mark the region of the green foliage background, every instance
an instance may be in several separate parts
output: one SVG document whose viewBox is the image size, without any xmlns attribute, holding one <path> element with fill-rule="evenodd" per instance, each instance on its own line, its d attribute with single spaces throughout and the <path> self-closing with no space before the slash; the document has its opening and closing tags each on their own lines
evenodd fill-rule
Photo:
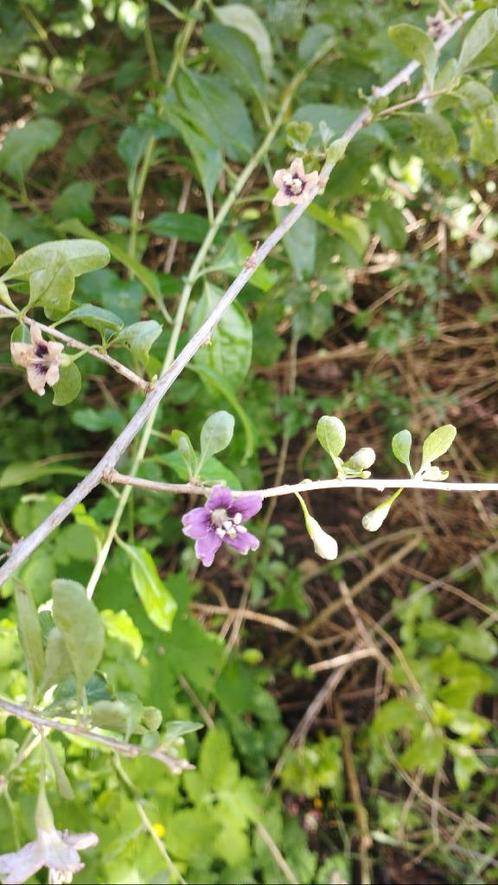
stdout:
<svg viewBox="0 0 498 885">
<path fill-rule="evenodd" d="M 30 297 L 35 316 L 87 343 L 111 348 L 118 359 L 150 380 L 161 371 L 185 279 L 194 283 L 178 344 L 184 344 L 280 216 L 271 206 L 273 171 L 297 154 L 316 169 L 331 138 L 338 138 L 368 101 L 377 119 L 354 139 L 328 186 L 259 271 L 160 407 L 139 475 L 155 480 L 184 481 L 189 476 L 175 429 L 188 434 L 196 450 L 205 419 L 222 409 L 235 415 L 235 434 L 228 449 L 205 463 L 201 476 L 241 489 L 330 474 L 330 462 L 316 442 L 314 426 L 321 414 L 340 414 L 354 443 L 377 448 L 379 475 L 397 475 L 388 440 L 409 425 L 419 446 L 431 428 L 452 421 L 460 431 L 451 477 L 486 481 L 496 476 L 496 349 L 498 276 L 492 261 L 496 248 L 496 161 L 498 156 L 497 49 L 490 2 L 474 3 L 487 27 L 465 43 L 460 34 L 436 62 L 423 39 L 391 25 L 421 26 L 439 9 L 435 2 L 267 0 L 241 4 L 170 3 L 165 0 L 17 0 L 0 6 L 0 230 L 19 253 L 67 236 L 94 241 L 90 258 L 59 253 L 37 283 L 34 264 L 8 288 L 17 307 Z M 211 570 L 201 569 L 180 530 L 186 499 L 132 492 L 95 593 L 97 612 L 84 605 L 83 593 L 117 507 L 117 490 L 101 487 L 28 561 L 0 591 L 0 695 L 27 704 L 37 672 L 47 715 L 74 717 L 84 691 L 83 721 L 153 750 L 159 746 L 196 764 L 195 770 L 176 776 L 151 758 L 121 759 L 82 738 L 50 734 L 48 793 L 58 827 L 99 833 L 99 847 L 86 853 L 78 882 L 354 882 L 367 873 L 375 881 L 463 882 L 496 882 L 496 839 L 491 812 L 497 783 L 494 712 L 496 708 L 496 503 L 443 496 L 402 498 L 382 536 L 373 538 L 361 528 L 361 515 L 378 502 L 358 493 L 316 497 L 314 515 L 341 543 L 337 563 L 316 562 L 296 501 L 286 500 L 253 522 L 262 548 L 246 560 L 222 553 Z M 2 318 L 0 333 L 2 444 L 0 452 L 0 553 L 35 528 L 106 449 L 141 403 L 142 395 L 89 354 L 77 362 L 83 380 L 68 374 L 55 398 L 34 396 L 9 358 L 9 340 L 15 324 Z M 12 851 L 34 837 L 33 818 L 42 754 L 25 723 L 2 714 L 0 721 L 0 852 Z M 413 57 L 421 59 L 436 96 L 389 116 L 374 92 Z M 316 716 L 305 717 L 329 673 L 313 672 L 309 665 L 351 651 L 365 636 L 378 658 L 354 662 Z M 31 616 L 41 625 L 43 655 L 55 623 L 72 660 L 49 681 L 32 642 L 16 629 Z M 187 276 L 220 208 L 231 193 L 234 199 L 194 279 Z M 291 85 L 290 110 L 265 152 L 257 154 Z M 339 580 L 354 588 L 366 578 L 354 612 L 342 602 Z M 417 96 L 421 74 L 395 93 L 394 104 Z M 246 163 L 251 172 L 241 194 L 233 190 Z M 4 267 L 13 259 L 2 239 L 0 253 Z M 138 446 L 119 465 L 127 472 Z M 327 40 L 331 51 L 312 64 Z"/>
</svg>

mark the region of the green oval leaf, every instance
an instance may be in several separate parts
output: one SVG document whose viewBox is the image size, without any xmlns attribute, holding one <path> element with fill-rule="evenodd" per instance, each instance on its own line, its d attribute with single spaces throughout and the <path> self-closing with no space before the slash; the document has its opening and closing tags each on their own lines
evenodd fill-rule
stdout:
<svg viewBox="0 0 498 885">
<path fill-rule="evenodd" d="M 18 616 L 18 630 L 21 643 L 24 653 L 29 677 L 34 697 L 37 688 L 41 683 L 45 662 L 41 628 L 37 609 L 30 590 L 16 579 L 14 592 Z"/>
<path fill-rule="evenodd" d="M 485 11 L 470 28 L 463 42 L 458 62 L 458 67 L 460 71 L 465 71 L 493 39 L 498 33 L 498 11 L 494 8 Z"/>
<path fill-rule="evenodd" d="M 93 602 L 87 598 L 84 587 L 73 580 L 57 579 L 52 582 L 53 598 L 53 619 L 60 631 L 70 659 L 80 692 L 98 665 L 104 651 L 105 630 L 99 613 Z"/>
<path fill-rule="evenodd" d="M 403 429 L 396 434 L 392 439 L 392 451 L 397 460 L 407 468 L 411 476 L 412 474 L 412 470 L 410 460 L 410 455 L 412 443 L 412 435 L 408 429 Z"/>
<path fill-rule="evenodd" d="M 346 430 L 345 426 L 341 420 L 334 416 L 322 416 L 317 423 L 316 431 L 318 440 L 320 444 L 329 455 L 334 458 L 338 457 L 344 448 L 346 441 Z"/>
<path fill-rule="evenodd" d="M 161 630 L 170 633 L 177 608 L 177 603 L 173 596 L 160 577 L 151 554 L 145 549 L 126 544 L 122 544 L 131 561 L 131 572 L 134 585 L 150 620 Z"/>
<path fill-rule="evenodd" d="M 446 453 L 451 446 L 456 436 L 457 430 L 453 425 L 447 424 L 433 431 L 425 440 L 423 444 L 422 459 L 422 464 L 425 465 L 429 464 Z"/>
<path fill-rule="evenodd" d="M 204 464 L 214 455 L 228 447 L 233 437 L 235 423 L 234 418 L 231 414 L 222 410 L 213 414 L 207 418 L 201 430 L 200 438 L 201 458 L 201 464 Z"/>
<path fill-rule="evenodd" d="M 74 363 L 61 367 L 59 380 L 53 389 L 54 391 L 53 404 L 57 406 L 65 406 L 74 400 L 80 392 L 82 383 L 81 374 L 78 368 Z"/>
</svg>

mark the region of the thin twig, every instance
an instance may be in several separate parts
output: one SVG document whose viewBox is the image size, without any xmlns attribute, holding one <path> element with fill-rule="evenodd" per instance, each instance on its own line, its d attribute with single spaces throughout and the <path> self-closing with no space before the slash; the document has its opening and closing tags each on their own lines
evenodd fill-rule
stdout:
<svg viewBox="0 0 498 885">
<path fill-rule="evenodd" d="M 187 760 L 176 758 L 158 749 L 149 749 L 108 736 L 99 734 L 76 725 L 48 718 L 27 708 L 0 697 L 0 709 L 5 710 L 8 714 L 30 722 L 39 728 L 46 728 L 73 735 L 107 747 L 124 756 L 134 758 L 145 755 L 152 757 L 165 765 L 175 774 L 194 768 Z"/>
<path fill-rule="evenodd" d="M 369 647 L 367 648 L 362 648 L 346 653 L 338 655 L 331 659 L 323 660 L 309 666 L 309 670 L 313 672 L 321 672 L 327 670 L 336 669 L 344 665 L 368 658 L 379 658 L 379 653 L 377 647 Z"/>
<path fill-rule="evenodd" d="M 253 254 L 251 258 L 228 288 L 210 315 L 188 342 L 148 395 L 128 424 L 95 467 L 33 532 L 11 549 L 9 558 L 0 570 L 0 587 L 31 554 L 69 515 L 77 504 L 81 503 L 116 465 L 176 380 L 201 347 L 209 341 L 214 330 L 225 312 L 274 248 L 301 217 L 320 191 L 326 184 L 335 165 L 332 161 L 324 163 L 317 186 L 309 189 L 302 203 L 295 206 Z M 412 61 L 377 91 L 378 95 L 388 96 L 403 83 L 407 82 L 420 66 L 417 61 Z M 348 144 L 361 129 L 372 120 L 370 108 L 365 108 L 342 136 L 344 145 Z M 467 13 L 450 28 L 437 44 L 439 48 L 451 39 L 472 13 Z M 279 114 L 289 105 L 290 98 L 285 95 Z M 261 147 L 271 140 L 269 132 Z"/>
<path fill-rule="evenodd" d="M 22 318 L 22 322 L 28 327 L 35 324 L 46 334 L 63 342 L 68 346 L 79 351 L 85 351 L 90 355 L 110 366 L 115 371 L 123 376 L 145 392 L 149 391 L 151 387 L 150 383 L 112 357 L 95 347 L 89 346 L 74 338 L 65 334 L 58 329 L 48 326 L 26 316 Z M 19 322 L 21 318 L 13 311 L 0 304 L 0 315 L 14 319 Z"/>
<path fill-rule="evenodd" d="M 234 497 L 242 497 L 246 495 L 259 494 L 265 499 L 305 492 L 351 488 L 363 488 L 383 492 L 387 489 L 407 489 L 432 490 L 454 492 L 498 492 L 498 483 L 446 482 L 432 481 L 420 479 L 351 479 L 342 480 L 336 479 L 312 481 L 306 480 L 296 483 L 267 488 L 239 491 L 233 490 Z M 164 483 L 123 474 L 114 470 L 107 473 L 106 480 L 113 483 L 136 486 L 147 490 L 160 492 L 209 495 L 211 488 L 195 482 L 183 483 Z"/>
</svg>

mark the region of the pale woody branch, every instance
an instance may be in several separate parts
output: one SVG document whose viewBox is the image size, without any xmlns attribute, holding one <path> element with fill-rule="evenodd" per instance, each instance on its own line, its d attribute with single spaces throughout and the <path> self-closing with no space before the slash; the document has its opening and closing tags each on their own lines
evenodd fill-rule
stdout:
<svg viewBox="0 0 498 885">
<path fill-rule="evenodd" d="M 312 481 L 306 480 L 293 484 L 287 484 L 271 488 L 237 491 L 232 489 L 234 496 L 258 494 L 263 498 L 270 498 L 305 492 L 324 490 L 334 490 L 350 488 L 362 488 L 382 492 L 388 489 L 410 489 L 481 493 L 498 492 L 498 483 L 447 482 L 418 479 L 380 479 L 333 479 Z M 111 471 L 106 478 L 108 482 L 135 486 L 146 490 L 167 493 L 199 494 L 208 495 L 211 489 L 204 485 L 192 482 L 183 484 L 163 483 L 122 474 L 117 471 Z"/>
<path fill-rule="evenodd" d="M 125 428 L 94 468 L 32 533 L 13 546 L 8 559 L 0 570 L 0 587 L 69 515 L 77 504 L 81 503 L 102 481 L 114 468 L 148 420 L 172 385 L 202 346 L 207 343 L 222 316 L 270 253 L 305 212 L 309 205 L 326 184 L 334 166 L 334 162 L 326 162 L 322 168 L 318 184 L 307 191 L 305 199 L 290 212 L 255 251 L 248 262 L 226 291 L 208 318 L 188 342 L 169 368 L 161 377 Z M 407 83 L 420 66 L 418 62 L 412 61 L 382 87 L 376 90 L 376 96 L 388 96 L 403 83 Z M 342 136 L 342 143 L 346 146 L 362 128 L 372 120 L 372 114 L 368 106 L 357 117 Z M 467 13 L 452 24 L 436 45 L 440 48 L 452 38 L 472 13 Z"/>
<path fill-rule="evenodd" d="M 51 337 L 59 340 L 68 346 L 76 350 L 85 351 L 90 355 L 110 366 L 115 371 L 120 374 L 133 384 L 142 389 L 145 393 L 149 391 L 151 387 L 150 383 L 112 357 L 93 346 L 89 346 L 74 338 L 69 336 L 55 328 L 51 327 L 25 316 L 22 319 L 23 324 L 29 327 L 35 323 L 44 332 Z M 20 321 L 20 317 L 12 310 L 0 305 L 0 315 Z"/>
<path fill-rule="evenodd" d="M 28 721 L 39 729 L 47 728 L 79 737 L 109 748 L 122 755 L 132 758 L 145 755 L 152 757 L 165 765 L 174 773 L 179 773 L 184 770 L 192 769 L 194 767 L 186 760 L 172 756 L 158 749 L 148 750 L 137 744 L 132 744 L 110 736 L 96 733 L 92 731 L 71 723 L 48 718 L 39 713 L 0 697 L 0 709 L 5 711 L 9 715 Z"/>
</svg>

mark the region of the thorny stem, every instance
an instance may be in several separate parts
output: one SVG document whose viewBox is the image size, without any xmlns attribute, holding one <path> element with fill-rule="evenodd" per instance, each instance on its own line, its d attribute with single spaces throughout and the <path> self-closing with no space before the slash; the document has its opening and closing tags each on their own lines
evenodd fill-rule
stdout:
<svg viewBox="0 0 498 885">
<path fill-rule="evenodd" d="M 0 709 L 4 710 L 7 714 L 28 721 L 40 729 L 46 728 L 77 736 L 106 747 L 124 756 L 132 758 L 147 755 L 163 763 L 174 773 L 179 773 L 184 770 L 192 769 L 193 767 L 187 760 L 176 758 L 158 749 L 147 749 L 137 744 L 132 744 L 103 734 L 99 734 L 75 724 L 48 718 L 30 709 L 14 703 L 0 696 Z"/>
<path fill-rule="evenodd" d="M 304 492 L 352 488 L 364 488 L 382 492 L 388 489 L 404 489 L 435 490 L 455 492 L 498 492 L 498 483 L 447 482 L 418 479 L 353 479 L 304 480 L 298 483 L 281 485 L 267 488 L 240 491 L 233 491 L 234 497 L 254 494 L 258 494 L 265 498 L 271 498 Z M 211 488 L 195 482 L 185 483 L 163 483 L 132 476 L 128 476 L 114 470 L 107 475 L 107 480 L 112 483 L 131 485 L 152 491 L 172 493 L 209 495 Z"/>
<path fill-rule="evenodd" d="M 63 342 L 68 346 L 81 351 L 85 352 L 108 365 L 115 371 L 120 374 L 132 383 L 146 392 L 150 389 L 150 383 L 122 364 L 117 360 L 95 347 L 87 345 L 71 336 L 69 336 L 55 328 L 46 325 L 24 315 L 22 322 L 29 327 L 35 324 L 46 334 Z M 0 305 L 0 315 L 18 320 L 20 319 L 16 312 Z"/>
<path fill-rule="evenodd" d="M 94 468 L 31 534 L 13 546 L 9 558 L 0 570 L 0 587 L 30 555 L 67 517 L 76 505 L 81 502 L 109 475 L 137 435 L 148 422 L 169 389 L 203 344 L 207 342 L 224 313 L 269 254 L 299 219 L 327 181 L 334 166 L 334 162 L 328 161 L 322 167 L 319 184 L 314 188 L 310 188 L 305 200 L 290 212 L 255 251 L 242 270 L 228 288 L 206 321 L 187 343 L 179 355 L 164 373 L 125 428 Z M 399 86 L 408 81 L 420 65 L 417 61 L 412 61 L 379 90 L 377 95 L 389 95 Z M 346 146 L 352 139 L 373 118 L 370 109 L 366 107 L 341 137 Z M 436 45 L 440 48 L 451 39 L 472 13 L 467 13 L 452 25 Z M 218 227 L 236 199 L 237 193 L 234 189 L 218 214 Z M 186 309 L 188 297 L 182 292 L 182 308 Z M 175 345 L 181 328 L 178 323 Z M 308 73 L 304 68 L 300 75 L 304 78 Z M 264 141 L 265 147 L 271 133 L 268 133 Z M 283 106 L 277 119 L 283 118 Z M 288 108 L 290 96 L 283 103 Z M 221 220 L 219 214 L 226 208 Z M 190 275 L 189 286 L 194 282 Z"/>
</svg>

